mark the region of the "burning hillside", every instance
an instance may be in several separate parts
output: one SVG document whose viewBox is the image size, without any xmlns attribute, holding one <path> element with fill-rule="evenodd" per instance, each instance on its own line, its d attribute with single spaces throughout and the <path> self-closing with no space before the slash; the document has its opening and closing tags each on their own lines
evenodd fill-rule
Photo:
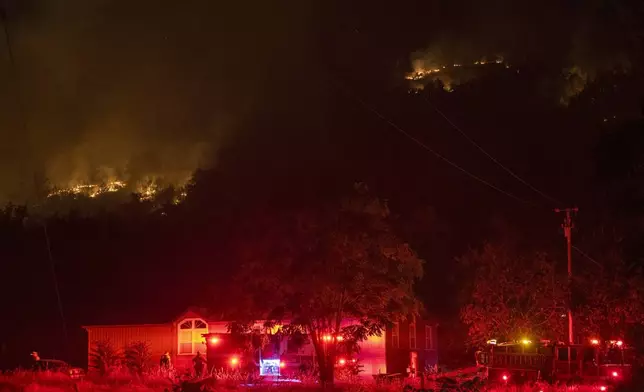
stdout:
<svg viewBox="0 0 644 392">
<path fill-rule="evenodd" d="M 138 196 L 139 200 L 153 200 L 163 188 L 156 179 L 148 179 L 145 181 L 141 181 L 130 186 L 124 181 L 116 180 L 98 184 L 78 184 L 67 187 L 54 187 L 47 195 L 48 198 L 61 197 L 73 197 L 71 198 L 81 197 L 96 198 L 104 194 L 129 191 Z M 175 205 L 179 203 L 186 197 L 186 192 L 181 188 L 172 201 Z"/>
<path fill-rule="evenodd" d="M 414 90 L 422 90 L 427 83 L 435 80 L 439 80 L 443 84 L 443 88 L 449 92 L 453 91 L 454 86 L 461 84 L 476 76 L 472 73 L 480 70 L 484 66 L 503 66 L 510 69 L 509 63 L 505 62 L 503 57 L 499 55 L 492 57 L 484 57 L 478 60 L 467 62 L 442 63 L 432 56 L 423 55 L 419 56 L 416 54 L 412 59 L 412 63 L 413 71 L 404 77 L 410 82 L 410 87 Z"/>
<path fill-rule="evenodd" d="M 64 188 L 54 188 L 48 195 L 47 197 L 77 195 L 83 195 L 92 198 L 96 197 L 104 193 L 118 192 L 120 190 L 124 189 L 127 185 L 124 181 L 112 181 L 105 184 L 80 184 Z"/>
</svg>

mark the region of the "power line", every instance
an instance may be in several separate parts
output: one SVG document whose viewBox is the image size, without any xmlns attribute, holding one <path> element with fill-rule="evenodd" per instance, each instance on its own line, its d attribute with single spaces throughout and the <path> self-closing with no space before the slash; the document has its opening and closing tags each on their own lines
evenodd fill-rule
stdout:
<svg viewBox="0 0 644 392">
<path fill-rule="evenodd" d="M 374 114 L 393 128 L 422 148 L 428 151 L 441 160 L 473 179 L 497 191 L 498 192 L 522 203 L 534 206 L 534 203 L 522 199 L 509 192 L 504 190 L 482 178 L 472 173 L 433 149 L 423 142 L 403 129 L 395 123 L 387 118 L 376 109 L 368 104 L 358 96 L 352 93 L 342 86 L 341 87 L 342 89 L 365 108 Z"/>
<path fill-rule="evenodd" d="M 501 163 L 490 154 L 471 138 L 441 111 L 427 99 L 427 97 L 423 96 L 427 103 L 434 108 L 435 111 L 440 115 L 455 129 L 464 137 L 496 164 L 517 180 L 524 184 L 526 186 L 546 199 L 554 203 L 555 205 L 562 206 L 564 203 L 552 197 L 533 186 L 510 169 Z M 363 40 L 370 45 L 371 41 L 367 39 Z M 508 192 L 500 192 L 504 194 Z M 445 158 L 439 156 L 441 159 Z M 471 176 L 471 173 L 467 174 Z"/>
<path fill-rule="evenodd" d="M 492 161 L 517 180 L 535 192 L 557 205 L 563 205 L 564 203 L 552 197 L 533 186 L 506 166 L 500 162 L 480 145 L 470 137 L 434 104 L 425 96 L 423 96 L 424 100 L 454 129 L 457 131 L 467 140 Z"/>
<path fill-rule="evenodd" d="M 571 247 L 584 257 L 598 266 L 603 269 L 604 268 L 601 263 L 600 263 L 586 253 L 576 246 L 574 245 Z"/>
<path fill-rule="evenodd" d="M 15 85 L 15 93 L 20 112 L 21 124 L 23 128 L 23 132 L 27 133 L 27 121 L 25 108 L 21 98 L 18 82 L 17 69 L 10 37 L 7 19 L 5 9 L 0 7 L 0 18 L 2 22 L 5 36 L 5 40 L 10 62 L 11 71 L 13 74 Z M 65 341 L 65 344 L 68 344 L 67 322 L 64 315 L 62 301 L 60 293 L 58 280 L 51 248 L 50 240 L 47 228 L 46 223 L 42 222 L 48 254 L 48 258 L 53 280 L 57 301 L 58 308 L 61 319 Z"/>
<path fill-rule="evenodd" d="M 19 89 L 18 82 L 19 79 L 17 73 L 17 69 L 13 52 L 5 9 L 0 7 L 0 18 L 2 21 L 4 34 L 5 36 L 5 41 L 9 58 L 11 71 L 14 78 L 16 100 L 19 108 L 20 114 L 20 119 L 23 130 L 23 132 L 27 133 L 27 126 L 26 113 L 25 109 Z"/>
<path fill-rule="evenodd" d="M 53 257 L 51 249 L 51 245 L 47 227 L 45 222 L 42 222 L 46 243 L 52 276 L 53 276 L 54 286 L 57 298 L 57 303 L 62 323 L 64 336 L 65 340 L 65 344 L 68 344 L 68 340 L 67 325 L 64 315 L 62 302 L 59 287 L 58 280 Z"/>
</svg>

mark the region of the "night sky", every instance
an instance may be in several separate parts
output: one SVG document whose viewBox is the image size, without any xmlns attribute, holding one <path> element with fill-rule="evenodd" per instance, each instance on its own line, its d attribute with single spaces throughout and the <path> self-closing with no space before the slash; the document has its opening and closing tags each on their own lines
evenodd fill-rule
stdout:
<svg viewBox="0 0 644 392">
<path fill-rule="evenodd" d="M 184 215 L 141 218 L 137 210 L 96 221 L 82 215 L 52 217 L 49 230 L 62 288 L 72 354 L 38 336 L 45 330 L 62 333 L 39 222 L 4 228 L 0 240 L 6 250 L 3 298 L 20 298 L 8 305 L 6 314 L 17 323 L 3 331 L 13 364 L 19 353 L 38 349 L 79 362 L 83 359 L 81 323 L 163 322 L 195 302 L 208 302 L 205 276 L 225 277 L 225 251 L 218 247 L 229 235 L 225 224 L 237 221 L 239 211 L 332 194 L 358 180 L 391 202 L 392 210 L 415 225 L 403 225 L 421 255 L 435 267 L 448 263 L 469 247 L 500 236 L 516 235 L 532 245 L 563 250 L 558 217 L 551 208 L 578 204 L 587 223 L 597 221 L 596 149 L 603 134 L 625 122 L 641 118 L 644 86 L 641 70 L 643 5 L 637 1 L 567 1 L 521 2 L 506 0 L 397 1 L 383 5 L 368 1 L 285 1 L 215 2 L 211 1 L 1 0 L 4 32 L 0 54 L 0 200 L 38 210 L 44 203 L 42 185 L 61 187 L 119 179 L 129 184 L 121 199 L 97 200 L 92 203 L 127 202 L 137 183 L 152 179 L 164 185 L 185 186 L 196 169 L 205 169 L 216 190 L 198 188 L 179 209 Z M 414 92 L 405 77 L 417 61 L 445 64 L 472 61 L 500 56 L 512 67 L 492 66 L 472 70 L 449 93 L 436 84 Z M 428 271 L 420 292 L 437 313 L 449 313 L 435 299 L 440 267 Z M 498 167 L 481 148 L 530 185 L 563 204 L 553 203 Z M 463 169 L 457 169 L 413 141 L 412 136 Z M 459 131 L 478 143 L 475 147 Z M 504 191 L 499 192 L 472 175 Z M 590 236 L 580 230 L 581 241 Z"/>
</svg>

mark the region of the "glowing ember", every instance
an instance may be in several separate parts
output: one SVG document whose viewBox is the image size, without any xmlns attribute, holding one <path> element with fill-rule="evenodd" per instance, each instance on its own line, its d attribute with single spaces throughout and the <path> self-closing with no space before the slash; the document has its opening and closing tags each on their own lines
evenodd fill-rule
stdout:
<svg viewBox="0 0 644 392">
<path fill-rule="evenodd" d="M 137 193 L 139 196 L 141 200 L 152 200 L 157 192 L 158 188 L 155 182 L 149 182 L 148 183 L 139 185 L 137 188 Z"/>
</svg>

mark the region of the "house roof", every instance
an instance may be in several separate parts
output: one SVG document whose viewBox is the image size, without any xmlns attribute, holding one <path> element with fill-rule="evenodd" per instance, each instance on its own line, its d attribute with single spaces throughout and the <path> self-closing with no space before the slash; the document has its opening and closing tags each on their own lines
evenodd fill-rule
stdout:
<svg viewBox="0 0 644 392">
<path fill-rule="evenodd" d="M 222 312 L 216 312 L 208 308 L 196 306 L 191 306 L 182 310 L 170 307 L 163 307 L 163 310 L 157 309 L 150 309 L 143 307 L 140 312 L 126 312 L 121 316 L 110 317 L 116 322 L 111 323 L 108 319 L 93 320 L 83 325 L 84 330 L 90 327 L 120 327 L 136 325 L 143 326 L 155 326 L 170 325 L 187 318 L 201 318 L 208 322 L 229 321 Z M 437 320 L 429 315 L 423 308 L 418 316 L 427 323 L 438 325 Z"/>
<path fill-rule="evenodd" d="M 208 322 L 222 321 L 223 315 L 215 313 L 208 309 L 201 307 L 192 306 L 180 312 L 175 310 L 173 313 L 167 312 L 160 313 L 142 311 L 134 317 L 127 315 L 125 317 L 113 318 L 119 321 L 114 323 L 106 322 L 106 320 L 97 320 L 83 325 L 82 328 L 86 329 L 92 327 L 122 327 L 135 325 L 140 326 L 160 326 L 173 324 L 187 318 L 201 318 Z"/>
</svg>

